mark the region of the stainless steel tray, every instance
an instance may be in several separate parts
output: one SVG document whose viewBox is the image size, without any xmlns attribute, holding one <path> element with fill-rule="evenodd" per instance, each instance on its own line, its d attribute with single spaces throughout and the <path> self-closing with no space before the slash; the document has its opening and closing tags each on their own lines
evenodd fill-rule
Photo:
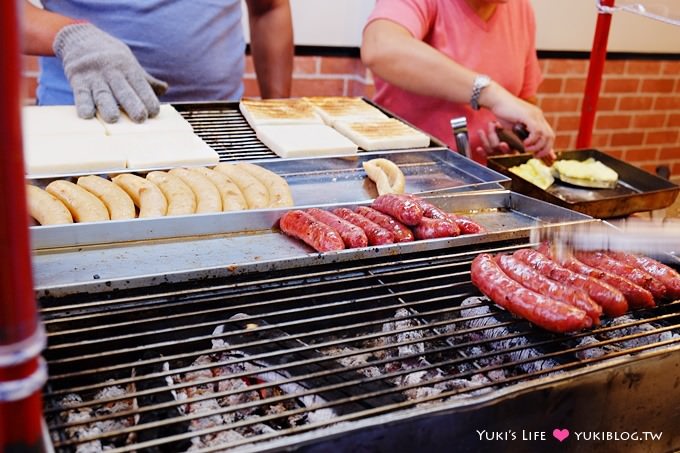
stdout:
<svg viewBox="0 0 680 453">
<path fill-rule="evenodd" d="M 558 181 L 545 190 L 541 189 L 528 181 L 509 171 L 511 167 L 524 163 L 532 157 L 528 154 L 490 157 L 488 163 L 489 167 L 512 178 L 512 190 L 546 201 L 578 211 L 594 217 L 605 219 L 619 217 L 642 211 L 650 211 L 665 208 L 673 204 L 680 191 L 679 186 L 597 150 L 587 149 L 560 152 L 559 158 L 582 160 L 592 157 L 610 167 L 619 174 L 619 181 L 616 187 L 611 189 L 591 189 L 574 186 Z"/>
<path fill-rule="evenodd" d="M 510 179 L 447 150 L 434 150 L 414 152 L 366 153 L 349 157 L 262 160 L 253 162 L 282 176 L 287 180 L 297 207 L 339 203 L 355 203 L 370 200 L 376 197 L 375 185 L 368 180 L 362 166 L 362 162 L 379 157 L 386 157 L 399 165 L 406 177 L 406 192 L 416 194 L 497 189 L 510 183 Z M 232 231 L 248 231 L 252 229 L 253 219 L 263 216 L 250 211 L 170 217 L 49 226 L 31 226 L 32 247 L 36 249 L 98 244 L 226 233 Z M 42 178 L 29 181 L 43 187 L 55 178 Z M 75 181 L 77 175 L 60 178 Z"/>
<path fill-rule="evenodd" d="M 315 252 L 306 245 L 279 232 L 276 227 L 278 219 L 286 210 L 263 210 L 221 215 L 201 215 L 199 223 L 195 218 L 177 218 L 173 225 L 196 229 L 218 221 L 224 232 L 215 235 L 187 237 L 171 240 L 150 240 L 98 246 L 88 246 L 41 250 L 34 253 L 33 260 L 35 288 L 39 297 L 59 296 L 90 292 L 105 292 L 122 288 L 155 286 L 168 282 L 181 282 L 253 272 L 265 272 L 273 269 L 292 268 L 346 261 L 447 248 L 473 247 L 480 243 L 514 240 L 528 240 L 532 228 L 536 226 L 563 225 L 574 222 L 590 222 L 594 220 L 588 216 L 508 191 L 483 192 L 433 195 L 425 198 L 446 211 L 466 214 L 488 229 L 487 233 L 393 245 L 361 248 L 321 254 Z M 324 208 L 355 205 L 350 203 L 319 205 Z M 149 225 L 158 225 L 163 219 L 150 220 Z"/>
</svg>

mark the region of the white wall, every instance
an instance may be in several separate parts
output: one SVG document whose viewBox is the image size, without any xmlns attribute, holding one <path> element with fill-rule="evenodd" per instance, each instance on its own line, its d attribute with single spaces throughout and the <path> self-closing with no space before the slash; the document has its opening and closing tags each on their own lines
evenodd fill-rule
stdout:
<svg viewBox="0 0 680 453">
<path fill-rule="evenodd" d="M 293 13 L 295 44 L 302 45 L 359 47 L 361 40 L 361 30 L 376 1 L 374 0 L 290 0 Z M 597 13 L 595 0 L 532 0 L 537 18 L 537 41 L 539 50 L 580 51 L 591 50 Z M 680 53 L 680 27 L 625 12 L 616 12 L 613 17 L 608 46 L 609 51 L 660 53 Z M 680 0 L 635 0 L 644 3 L 654 10 L 665 11 L 675 18 L 680 18 Z M 631 3 L 631 0 L 617 0 L 621 2 Z"/>
</svg>

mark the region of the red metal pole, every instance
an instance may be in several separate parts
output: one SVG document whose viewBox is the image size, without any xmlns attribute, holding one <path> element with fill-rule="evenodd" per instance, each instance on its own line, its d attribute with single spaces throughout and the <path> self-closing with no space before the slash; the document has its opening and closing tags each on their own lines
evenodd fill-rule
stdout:
<svg viewBox="0 0 680 453">
<path fill-rule="evenodd" d="M 0 72 L 0 157 L 0 247 L 3 263 L 0 267 L 0 452 L 43 451 L 41 428 L 42 407 L 40 392 L 40 362 L 41 336 L 32 282 L 28 222 L 26 202 L 20 114 L 21 104 L 21 62 L 19 39 L 19 0 L 5 0 L 0 3 L 0 61 L 2 65 Z"/>
<path fill-rule="evenodd" d="M 599 10 L 593 44 L 590 57 L 589 69 L 586 84 L 583 102 L 578 135 L 577 140 L 577 148 L 586 148 L 591 147 L 592 135 L 601 85 L 604 66 L 606 58 L 608 38 L 611 24 L 612 14 L 613 13 Z M 599 0 L 602 7 L 613 7 L 616 0 Z"/>
</svg>

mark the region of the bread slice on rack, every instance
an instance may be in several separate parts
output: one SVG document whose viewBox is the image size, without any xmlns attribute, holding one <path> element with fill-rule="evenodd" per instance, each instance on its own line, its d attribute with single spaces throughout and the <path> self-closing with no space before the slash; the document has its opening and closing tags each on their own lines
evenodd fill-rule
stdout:
<svg viewBox="0 0 680 453">
<path fill-rule="evenodd" d="M 326 124 L 333 126 L 339 121 L 369 121 L 389 118 L 382 111 L 365 101 L 359 97 L 349 97 L 332 96 L 328 97 L 310 97 L 302 98 L 312 104 L 315 110 L 323 119 Z"/>
<path fill-rule="evenodd" d="M 261 141 L 276 154 L 283 158 L 300 157 L 310 157 L 355 154 L 358 150 L 357 145 L 353 142 L 332 128 L 322 124 L 279 124 L 277 125 L 262 125 L 257 130 L 257 137 Z"/>
<path fill-rule="evenodd" d="M 316 113 L 312 105 L 302 98 L 291 98 L 289 99 L 268 99 L 264 100 L 248 99 L 241 100 L 239 104 L 239 109 L 249 124 L 256 132 L 260 126 L 267 125 L 308 124 L 323 124 L 321 117 Z"/>
<path fill-rule="evenodd" d="M 378 120 L 368 121 L 364 120 L 356 121 L 339 121 L 334 124 L 335 129 L 347 137 L 366 151 L 417 148 L 427 147 L 430 143 L 430 137 L 423 133 L 394 118 L 387 118 Z"/>
</svg>

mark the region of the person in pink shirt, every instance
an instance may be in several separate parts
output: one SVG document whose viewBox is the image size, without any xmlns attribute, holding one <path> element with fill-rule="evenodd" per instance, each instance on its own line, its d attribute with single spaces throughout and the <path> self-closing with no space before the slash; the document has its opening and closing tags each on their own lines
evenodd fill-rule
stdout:
<svg viewBox="0 0 680 453">
<path fill-rule="evenodd" d="M 362 61 L 374 73 L 376 88 L 374 101 L 454 148 L 455 141 L 450 124 L 451 118 L 467 116 L 472 158 L 484 164 L 488 154 L 509 152 L 508 144 L 500 142 L 494 128 L 499 125 L 508 128 L 518 123 L 524 124 L 530 134 L 523 142 L 527 151 L 548 162 L 554 159 L 553 147 L 555 135 L 540 109 L 535 105 L 537 89 L 542 79 L 535 49 L 535 17 L 529 0 L 378 0 L 364 30 L 361 52 Z"/>
</svg>

